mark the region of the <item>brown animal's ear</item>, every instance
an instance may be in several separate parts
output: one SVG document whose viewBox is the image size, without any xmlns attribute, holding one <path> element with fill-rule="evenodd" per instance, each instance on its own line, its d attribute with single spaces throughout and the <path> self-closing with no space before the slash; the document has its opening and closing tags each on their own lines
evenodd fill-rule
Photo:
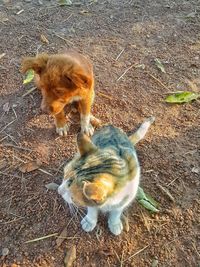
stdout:
<svg viewBox="0 0 200 267">
<path fill-rule="evenodd" d="M 29 69 L 33 69 L 37 74 L 41 74 L 41 72 L 45 69 L 47 62 L 49 58 L 50 57 L 46 54 L 41 54 L 35 57 L 27 57 L 23 59 L 21 68 L 21 72 L 24 73 L 28 71 Z"/>
<path fill-rule="evenodd" d="M 83 191 L 84 196 L 89 200 L 96 201 L 94 202 L 100 203 L 104 202 L 104 201 L 107 196 L 107 192 L 106 188 L 104 188 L 97 183 L 93 182 L 95 183 L 88 182 L 84 182 Z"/>
<path fill-rule="evenodd" d="M 83 155 L 97 151 L 98 149 L 92 142 L 91 140 L 87 135 L 80 132 L 79 134 L 78 132 L 77 139 L 77 144 L 80 155 L 83 156 Z"/>
<path fill-rule="evenodd" d="M 72 74 L 71 74 L 70 78 L 77 87 L 79 87 L 90 88 L 92 85 L 92 79 L 88 76 L 85 75 L 81 73 L 74 73 Z"/>
</svg>

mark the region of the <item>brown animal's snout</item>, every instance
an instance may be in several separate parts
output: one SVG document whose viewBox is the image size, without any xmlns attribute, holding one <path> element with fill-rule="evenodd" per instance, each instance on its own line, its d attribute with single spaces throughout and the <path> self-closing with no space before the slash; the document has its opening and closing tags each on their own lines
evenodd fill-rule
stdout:
<svg viewBox="0 0 200 267">
<path fill-rule="evenodd" d="M 44 110 L 44 112 L 49 114 L 50 113 L 51 115 L 55 115 L 59 113 L 63 110 L 64 106 L 65 106 L 64 103 L 62 103 L 58 101 L 51 101 L 51 102 L 47 100 L 44 98 L 42 99 L 41 108 L 43 112 Z"/>
</svg>

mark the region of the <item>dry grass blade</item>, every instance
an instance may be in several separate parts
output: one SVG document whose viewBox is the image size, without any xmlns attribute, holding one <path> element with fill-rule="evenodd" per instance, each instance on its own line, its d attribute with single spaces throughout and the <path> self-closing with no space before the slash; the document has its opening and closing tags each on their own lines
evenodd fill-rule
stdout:
<svg viewBox="0 0 200 267">
<path fill-rule="evenodd" d="M 9 126 L 17 120 L 15 119 L 9 123 L 2 128 L 0 132 L 1 133 L 2 132 Z"/>
<path fill-rule="evenodd" d="M 134 65 L 131 65 L 130 67 L 126 69 L 122 75 L 117 79 L 117 81 L 121 80 L 126 73 L 132 68 L 133 68 Z"/>
<path fill-rule="evenodd" d="M 55 36 L 56 36 L 62 40 L 66 41 L 65 42 L 70 44 L 73 45 L 73 43 L 65 38 L 55 33 L 54 32 Z"/>
<path fill-rule="evenodd" d="M 148 244 L 148 245 L 138 251 L 126 259 L 121 262 L 123 263 L 131 259 L 137 255 L 139 254 L 150 246 L 150 244 Z"/>
<path fill-rule="evenodd" d="M 123 48 L 116 58 L 115 61 L 117 61 L 125 50 L 125 48 Z"/>
<path fill-rule="evenodd" d="M 30 243 L 31 243 L 43 240 L 51 237 L 59 235 L 57 234 L 59 233 L 55 233 L 51 234 L 34 239 L 30 240 L 29 240 L 23 243 L 27 243 L 25 244 Z"/>
<path fill-rule="evenodd" d="M 67 267 L 72 267 L 73 265 L 73 263 L 76 259 L 76 247 L 75 245 L 71 247 L 68 251 L 64 259 L 64 266 Z"/>
<path fill-rule="evenodd" d="M 113 99 L 112 97 L 101 92 L 97 92 L 98 95 L 106 98 L 110 100 L 114 100 Z"/>
<path fill-rule="evenodd" d="M 175 200 L 173 196 L 171 194 L 168 189 L 165 188 L 159 184 L 157 186 L 161 189 L 164 194 L 165 192 L 165 195 L 167 195 L 169 199 L 173 202 L 175 202 Z"/>
<path fill-rule="evenodd" d="M 22 97 L 24 97 L 28 95 L 37 89 L 35 88 L 37 87 L 34 87 L 30 88 L 27 92 L 22 95 Z"/>
<path fill-rule="evenodd" d="M 149 72 L 145 72 L 157 82 L 161 85 L 163 86 L 161 87 L 163 87 L 168 91 L 170 91 L 168 87 L 161 82 L 160 80 L 150 73 Z"/>
</svg>

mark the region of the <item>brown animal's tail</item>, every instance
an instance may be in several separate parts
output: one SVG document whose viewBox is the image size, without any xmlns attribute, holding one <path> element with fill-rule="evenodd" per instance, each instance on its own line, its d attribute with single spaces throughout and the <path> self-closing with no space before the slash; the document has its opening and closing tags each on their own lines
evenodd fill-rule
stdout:
<svg viewBox="0 0 200 267">
<path fill-rule="evenodd" d="M 130 136 L 129 135 L 129 140 L 131 141 L 133 145 L 137 144 L 141 139 L 143 139 L 148 130 L 151 125 L 155 120 L 155 117 L 151 116 L 153 117 L 150 117 L 144 121 L 135 133 Z"/>
</svg>

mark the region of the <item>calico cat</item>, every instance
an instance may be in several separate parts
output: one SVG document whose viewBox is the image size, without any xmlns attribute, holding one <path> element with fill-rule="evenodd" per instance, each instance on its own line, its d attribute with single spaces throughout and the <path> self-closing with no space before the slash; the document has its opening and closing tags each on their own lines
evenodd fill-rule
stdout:
<svg viewBox="0 0 200 267">
<path fill-rule="evenodd" d="M 91 139 L 83 133 L 79 133 L 77 137 L 77 144 L 79 152 L 64 168 L 64 178 L 62 184 L 58 187 L 58 192 L 69 205 L 75 205 L 83 207 L 87 207 L 87 214 L 81 221 L 82 228 L 87 232 L 92 231 L 95 227 L 97 223 L 98 213 L 100 211 L 109 213 L 108 218 L 108 225 L 110 230 L 114 235 L 118 235 L 122 232 L 123 226 L 121 220 L 121 216 L 124 209 L 132 202 L 136 195 L 138 189 L 140 176 L 140 167 L 134 145 L 144 137 L 148 129 L 154 120 L 154 116 L 146 119 L 135 133 L 129 137 L 120 129 L 111 125 L 105 126 L 95 132 Z"/>
</svg>

